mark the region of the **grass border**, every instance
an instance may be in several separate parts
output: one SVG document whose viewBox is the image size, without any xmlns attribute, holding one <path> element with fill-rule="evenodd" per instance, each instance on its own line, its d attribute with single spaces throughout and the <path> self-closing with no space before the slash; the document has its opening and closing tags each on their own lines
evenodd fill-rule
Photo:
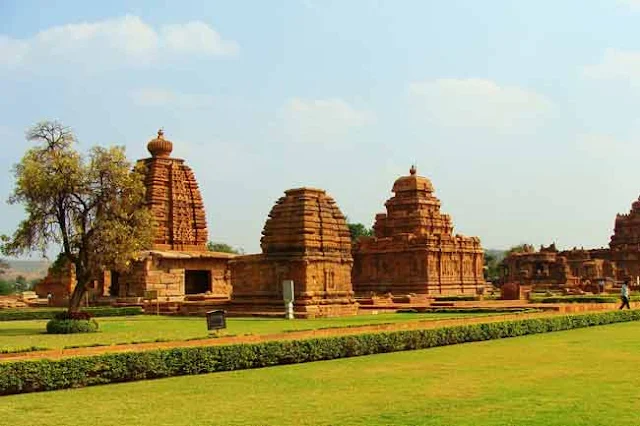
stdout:
<svg viewBox="0 0 640 426">
<path fill-rule="evenodd" d="M 57 360 L 24 361 L 0 363 L 0 395 L 34 392 L 158 378 L 248 369 L 419 349 L 558 331 L 624 322 L 640 320 L 640 310 L 627 310 L 518 320 L 447 327 L 436 329 L 414 330 L 354 335 L 315 339 L 218 346 L 178 348 L 138 352 L 116 353 L 85 357 L 76 357 Z"/>
<path fill-rule="evenodd" d="M 66 310 L 63 308 L 32 308 L 30 309 L 12 309 L 0 310 L 0 321 L 14 321 L 37 320 L 47 320 L 52 319 L 58 314 Z M 96 307 L 82 308 L 81 312 L 87 312 L 93 317 L 103 317 L 126 316 L 142 315 L 144 313 L 141 307 Z"/>
</svg>

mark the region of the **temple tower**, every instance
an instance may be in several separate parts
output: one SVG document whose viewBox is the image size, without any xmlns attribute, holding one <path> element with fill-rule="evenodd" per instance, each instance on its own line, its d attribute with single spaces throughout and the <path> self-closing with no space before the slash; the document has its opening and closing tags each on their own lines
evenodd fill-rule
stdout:
<svg viewBox="0 0 640 426">
<path fill-rule="evenodd" d="M 434 189 L 430 180 L 417 174 L 416 168 L 412 166 L 409 175 L 398 178 L 393 185 L 392 191 L 394 195 L 385 203 L 386 211 L 375 216 L 374 237 L 363 237 L 356 244 L 353 251 L 354 261 L 352 280 L 355 292 L 362 296 L 389 293 L 396 295 L 417 294 L 474 294 L 485 287 L 483 272 L 483 250 L 477 237 L 467 237 L 453 234 L 453 224 L 450 216 L 440 212 L 440 201 L 433 195 Z"/>
<path fill-rule="evenodd" d="M 278 200 L 272 209 L 265 224 L 261 241 L 262 254 L 242 256 L 231 261 L 232 297 L 232 310 L 257 313 L 283 311 L 282 280 L 293 280 L 295 287 L 294 311 L 297 317 L 320 317 L 349 315 L 357 313 L 357 305 L 354 300 L 351 282 L 352 257 L 350 235 L 345 218 L 334 201 L 324 190 L 309 188 L 299 188 L 285 191 L 285 195 Z"/>
<path fill-rule="evenodd" d="M 137 162 L 145 166 L 145 185 L 147 189 L 146 196 L 147 203 L 151 209 L 155 225 L 154 249 L 160 250 L 205 251 L 208 236 L 205 213 L 202 198 L 193 172 L 184 162 L 184 160 L 170 157 L 173 147 L 172 142 L 164 138 L 164 132 L 159 130 L 156 138 L 149 141 L 147 147 L 152 156 Z"/>
</svg>

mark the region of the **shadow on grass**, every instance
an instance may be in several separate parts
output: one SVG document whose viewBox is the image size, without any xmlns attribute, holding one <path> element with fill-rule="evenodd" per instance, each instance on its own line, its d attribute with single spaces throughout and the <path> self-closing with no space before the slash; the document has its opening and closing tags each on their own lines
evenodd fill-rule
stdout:
<svg viewBox="0 0 640 426">
<path fill-rule="evenodd" d="M 38 335 L 47 334 L 44 326 L 36 328 L 6 328 L 0 329 L 0 336 L 19 336 Z"/>
</svg>

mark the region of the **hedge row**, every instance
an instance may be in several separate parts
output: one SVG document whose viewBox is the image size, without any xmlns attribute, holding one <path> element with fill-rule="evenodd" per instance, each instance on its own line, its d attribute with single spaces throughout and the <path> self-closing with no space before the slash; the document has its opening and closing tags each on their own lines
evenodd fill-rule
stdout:
<svg viewBox="0 0 640 426">
<path fill-rule="evenodd" d="M 533 297 L 529 300 L 533 303 L 620 303 L 621 300 L 619 296 L 611 294 L 606 295 L 575 295 L 559 296 L 537 297 Z M 632 301 L 640 301 L 640 296 L 633 295 L 630 299 Z"/>
<path fill-rule="evenodd" d="M 47 360 L 0 363 L 0 394 L 2 395 L 80 387 L 109 383 L 247 369 L 409 350 L 512 337 L 629 321 L 640 320 L 640 310 L 627 310 L 602 313 L 554 317 L 469 325 L 437 329 L 401 331 L 395 332 L 334 337 L 330 338 L 293 341 L 281 341 L 223 346 L 179 348 L 129 353 L 118 353 L 87 357 L 69 358 L 55 361 Z"/>
<path fill-rule="evenodd" d="M 47 319 L 51 319 L 64 310 L 59 309 L 43 308 L 36 308 L 32 309 L 22 309 L 0 310 L 0 321 L 26 320 Z M 143 314 L 143 311 L 141 307 L 92 307 L 81 309 L 89 313 L 93 317 L 129 316 Z"/>
<path fill-rule="evenodd" d="M 437 296 L 433 299 L 438 302 L 453 301 L 475 301 L 479 299 L 479 297 L 478 296 L 468 295 L 461 295 L 457 296 L 454 295 L 450 296 Z"/>
</svg>

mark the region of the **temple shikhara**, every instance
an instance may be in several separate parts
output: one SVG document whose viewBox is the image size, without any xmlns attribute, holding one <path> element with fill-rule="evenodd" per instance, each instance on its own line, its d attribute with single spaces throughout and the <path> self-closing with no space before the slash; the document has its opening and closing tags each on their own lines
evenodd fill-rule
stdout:
<svg viewBox="0 0 640 426">
<path fill-rule="evenodd" d="M 262 254 L 239 257 L 231 261 L 231 272 L 233 293 L 231 308 L 235 311 L 282 311 L 282 280 L 293 280 L 295 287 L 295 316 L 305 317 L 354 315 L 357 310 L 351 283 L 352 259 L 350 233 L 343 215 L 333 199 L 324 190 L 307 188 L 285 190 L 285 195 L 278 200 L 272 209 L 265 224 L 261 241 Z"/>
<path fill-rule="evenodd" d="M 353 286 L 358 295 L 390 293 L 394 295 L 411 294 L 475 294 L 486 286 L 483 274 L 483 252 L 479 238 L 454 235 L 451 217 L 440 212 L 441 202 L 433 195 L 434 189 L 430 180 L 417 174 L 416 168 L 412 167 L 408 176 L 401 177 L 394 182 L 392 190 L 394 194 L 385 204 L 387 212 L 376 215 L 374 227 L 375 236 L 362 238 L 356 244 L 354 255 Z"/>
</svg>

